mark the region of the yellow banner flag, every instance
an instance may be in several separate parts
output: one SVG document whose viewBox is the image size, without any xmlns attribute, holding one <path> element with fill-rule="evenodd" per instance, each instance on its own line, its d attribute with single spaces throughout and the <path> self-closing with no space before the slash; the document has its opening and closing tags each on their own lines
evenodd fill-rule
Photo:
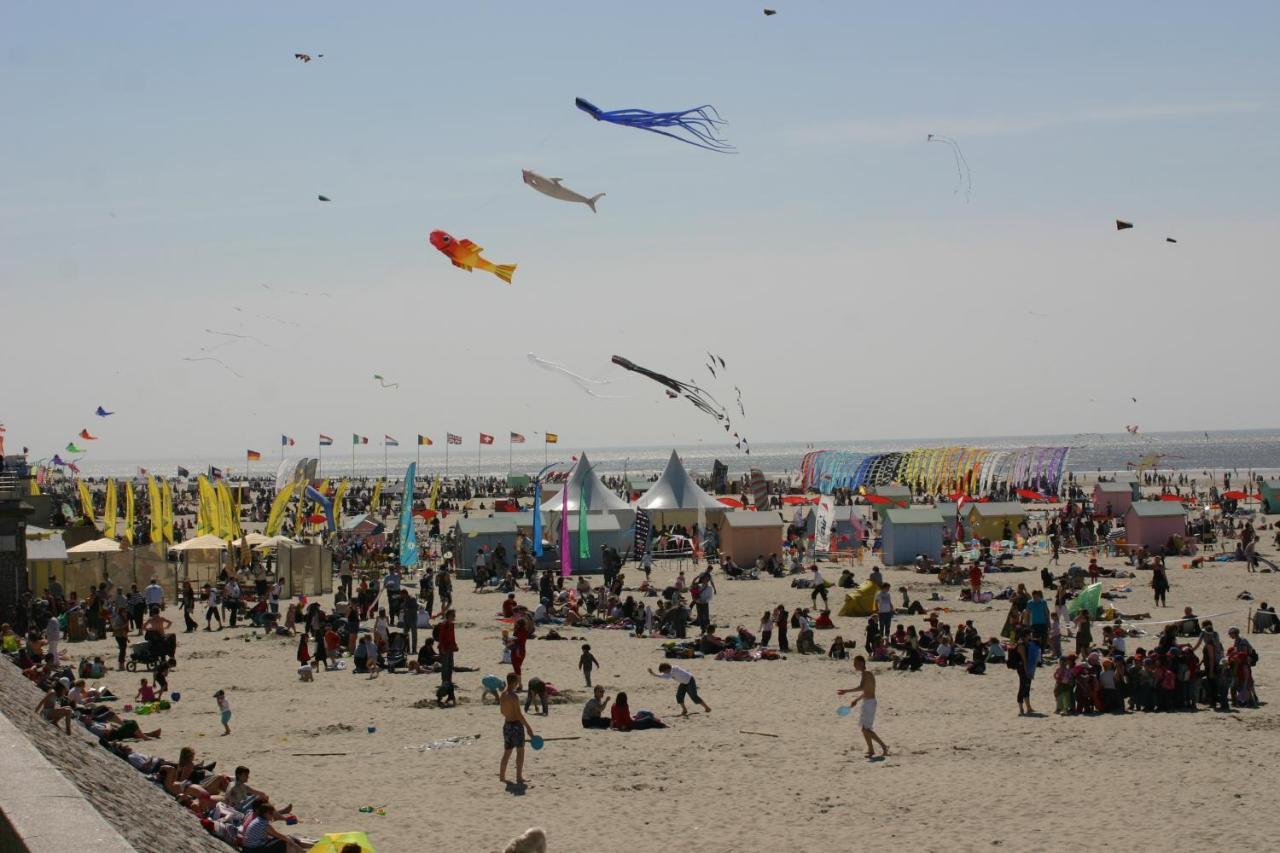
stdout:
<svg viewBox="0 0 1280 853">
<path fill-rule="evenodd" d="M 116 484 L 113 479 L 108 479 L 106 485 L 106 493 L 103 520 L 103 536 L 112 539 L 116 539 L 117 515 L 117 499 Z"/>
<path fill-rule="evenodd" d="M 201 474 L 198 478 L 197 535 L 219 535 L 217 501 L 212 488 L 206 476 Z"/>
<path fill-rule="evenodd" d="M 220 530 L 219 535 L 225 539 L 235 539 L 239 532 L 239 508 L 235 506 L 231 491 L 224 480 L 218 485 L 219 526 Z"/>
<path fill-rule="evenodd" d="M 375 484 L 372 495 L 370 506 L 370 515 L 379 516 L 381 492 L 383 485 L 383 480 L 378 480 Z"/>
<path fill-rule="evenodd" d="M 82 515 L 92 524 L 95 518 L 95 516 L 92 499 L 87 485 L 81 480 L 77 480 L 78 491 L 80 498 Z"/>
<path fill-rule="evenodd" d="M 342 518 L 342 502 L 349 485 L 349 480 L 344 478 L 339 485 L 332 500 L 335 526 L 341 527 Z"/>
<path fill-rule="evenodd" d="M 34 496 L 38 496 L 42 494 L 41 489 L 35 477 L 32 477 L 29 482 L 29 495 Z"/>
<path fill-rule="evenodd" d="M 124 535 L 126 540 L 131 547 L 134 543 L 135 507 L 135 498 L 133 486 L 130 481 L 124 481 L 122 485 L 125 493 L 125 528 Z"/>
<path fill-rule="evenodd" d="M 433 483 L 430 495 L 429 509 L 436 510 L 441 483 L 441 478 L 438 474 Z"/>
<path fill-rule="evenodd" d="M 289 483 L 279 491 L 270 508 L 265 533 L 269 537 L 279 535 L 284 519 L 286 509 L 295 487 L 295 483 Z"/>
<path fill-rule="evenodd" d="M 153 475 L 147 475 L 147 486 L 148 508 L 150 524 L 150 539 L 152 543 L 161 543 L 163 539 L 163 505 L 161 501 L 160 492 L 155 479 Z"/>
<path fill-rule="evenodd" d="M 169 482 L 166 480 L 161 483 L 161 497 L 163 540 L 170 545 L 174 544 L 175 540 L 173 506 L 172 492 Z"/>
</svg>

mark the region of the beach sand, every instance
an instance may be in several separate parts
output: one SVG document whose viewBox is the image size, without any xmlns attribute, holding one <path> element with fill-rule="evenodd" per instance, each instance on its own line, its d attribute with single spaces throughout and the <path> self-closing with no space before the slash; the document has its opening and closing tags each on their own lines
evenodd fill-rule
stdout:
<svg viewBox="0 0 1280 853">
<path fill-rule="evenodd" d="M 1233 848 L 1255 845 L 1280 796 L 1271 784 L 1280 702 L 1256 710 L 1063 718 L 1053 716 L 1051 669 L 1041 669 L 1031 697 L 1044 718 L 1017 716 L 1015 675 L 998 663 L 980 678 L 956 668 L 899 673 L 880 663 L 877 729 L 893 750 L 887 761 L 867 762 L 855 715 L 839 717 L 835 689 L 857 684 L 850 663 L 794 654 L 779 662 L 688 661 L 713 712 L 679 719 L 672 684 L 646 675 L 663 659 L 656 639 L 636 639 L 621 631 L 561 629 L 566 636 L 586 638 L 602 665 L 594 682 L 629 693 L 631 710 L 650 709 L 671 723 L 668 730 L 624 734 L 580 729 L 580 706 L 589 694 L 576 670 L 580 642 L 531 641 L 525 672 L 552 682 L 571 699 L 530 720 L 537 734 L 573 738 L 528 754 L 529 788 L 512 794 L 498 780 L 502 722 L 494 704 L 480 704 L 480 676 L 508 671 L 499 664 L 499 593 L 473 594 L 468 580 L 455 584 L 461 663 L 481 670 L 460 675 L 459 708 L 432 708 L 438 675 L 318 673 L 313 684 L 297 681 L 296 638 L 252 639 L 252 628 L 179 636 L 179 666 L 170 677 L 183 699 L 145 724 L 163 726 L 164 738 L 147 751 L 173 756 L 187 744 L 228 770 L 243 762 L 278 803 L 294 802 L 302 835 L 365 829 L 381 852 L 419 850 L 490 851 L 530 826 L 546 827 L 552 853 L 666 849 L 830 851 L 876 847 L 907 850 L 1144 849 L 1168 845 Z M 1261 600 L 1280 600 L 1280 574 L 1248 574 L 1241 562 L 1188 571 L 1172 560 L 1170 608 L 1156 609 L 1141 574 L 1119 609 L 1173 619 L 1189 603 L 1202 615 L 1234 611 L 1214 619 L 1219 630 L 1247 623 L 1241 589 Z M 712 609 L 716 625 L 757 629 L 762 612 L 776 605 L 809 606 L 809 595 L 783 579 L 721 581 Z M 936 589 L 952 623 L 972 618 L 985 636 L 995 636 L 1008 605 L 976 606 L 958 602 L 958 591 L 904 570 L 890 570 L 885 578 L 923 600 Z M 1262 658 L 1254 672 L 1264 704 L 1280 681 L 1280 638 L 1250 635 Z M 864 618 L 835 618 L 837 631 L 817 632 L 820 646 L 838 633 L 862 646 Z M 212 692 L 224 687 L 234 711 L 231 736 L 221 737 Z M 132 697 L 140 675 L 111 672 L 104 681 L 117 693 Z M 99 654 L 114 663 L 113 642 L 70 645 L 73 655 Z M 1034 572 L 990 576 L 991 585 L 1040 584 Z M 422 751 L 422 743 L 479 734 L 470 745 Z M 675 566 L 658 565 L 655 582 L 671 582 Z M 365 805 L 385 806 L 386 816 L 358 812 Z M 832 610 L 837 611 L 845 590 L 831 589 Z M 840 567 L 823 565 L 828 581 L 837 578 Z M 631 586 L 641 578 L 634 565 L 626 573 Z M 536 604 L 534 593 L 519 593 L 522 603 Z M 1037 571 L 1043 559 L 1018 561 Z M 862 581 L 873 562 L 854 571 Z"/>
</svg>

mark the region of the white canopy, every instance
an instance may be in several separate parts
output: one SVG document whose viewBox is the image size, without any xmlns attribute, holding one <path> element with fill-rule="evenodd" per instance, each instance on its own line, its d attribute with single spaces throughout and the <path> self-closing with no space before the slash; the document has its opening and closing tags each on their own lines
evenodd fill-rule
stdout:
<svg viewBox="0 0 1280 853">
<path fill-rule="evenodd" d="M 104 537 L 88 541 L 67 549 L 67 554 L 73 555 L 107 553 L 118 552 L 122 550 L 121 543 L 115 540 Z"/>
<path fill-rule="evenodd" d="M 255 550 L 269 550 L 280 546 L 293 547 L 301 544 L 286 536 L 279 535 L 271 537 L 261 537 L 261 541 L 256 545 Z"/>
<path fill-rule="evenodd" d="M 583 486 L 585 481 L 587 493 L 587 511 L 622 510 L 631 510 L 629 503 L 607 488 L 594 471 L 586 454 L 581 453 L 568 480 L 561 488 L 567 489 L 567 507 L 570 512 L 578 511 Z M 541 511 L 559 512 L 564 508 L 561 493 L 544 501 L 540 507 Z"/>
<path fill-rule="evenodd" d="M 726 510 L 725 506 L 706 493 L 694 482 L 673 450 L 661 477 L 642 495 L 637 503 L 638 509 L 659 511 L 676 510 Z"/>
<path fill-rule="evenodd" d="M 226 549 L 227 543 L 216 535 L 207 534 L 175 545 L 172 550 L 177 552 L 194 551 L 218 551 Z"/>
<path fill-rule="evenodd" d="M 261 533 L 257 532 L 248 532 L 235 539 L 232 544 L 238 546 L 244 543 L 251 547 L 258 546 L 263 544 L 268 541 L 268 537 Z"/>
</svg>

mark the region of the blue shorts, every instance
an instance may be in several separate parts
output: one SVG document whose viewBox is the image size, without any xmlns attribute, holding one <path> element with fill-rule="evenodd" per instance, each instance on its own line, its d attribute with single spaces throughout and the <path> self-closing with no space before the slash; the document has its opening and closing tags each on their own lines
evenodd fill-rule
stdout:
<svg viewBox="0 0 1280 853">
<path fill-rule="evenodd" d="M 226 726 L 229 722 L 233 713 L 229 710 L 221 711 L 221 716 L 220 718 L 223 725 Z"/>
</svg>

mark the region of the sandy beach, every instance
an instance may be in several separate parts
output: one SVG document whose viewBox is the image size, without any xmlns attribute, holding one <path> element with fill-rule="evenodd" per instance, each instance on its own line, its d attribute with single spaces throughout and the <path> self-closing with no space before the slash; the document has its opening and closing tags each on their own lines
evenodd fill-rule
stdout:
<svg viewBox="0 0 1280 853">
<path fill-rule="evenodd" d="M 669 729 L 624 734 L 580 729 L 580 706 L 589 694 L 576 670 L 579 642 L 531 641 L 525 669 L 565 692 L 548 717 L 531 716 L 535 732 L 547 737 L 575 737 L 529 753 L 527 791 L 513 796 L 496 778 L 502 737 L 497 707 L 480 702 L 480 676 L 509 671 L 499 664 L 499 593 L 474 593 L 466 580 L 456 586 L 460 664 L 480 671 L 461 674 L 458 708 L 433 708 L 438 675 L 384 674 L 374 680 L 346 671 L 317 674 L 314 684 L 297 681 L 296 642 L 243 628 L 179 636 L 179 667 L 169 678 L 183 699 L 151 719 L 165 731 L 153 753 L 169 754 L 188 744 L 228 768 L 243 762 L 278 802 L 293 801 L 303 834 L 365 829 L 382 852 L 420 849 L 495 850 L 529 826 L 544 826 L 555 853 L 622 849 L 657 852 L 680 844 L 717 852 L 769 846 L 811 852 L 852 847 L 865 840 L 923 850 L 1148 848 L 1157 836 L 1195 845 L 1247 845 L 1280 799 L 1265 783 L 1279 720 L 1274 704 L 1241 711 L 1053 717 L 1051 669 L 1041 669 L 1031 695 L 1043 718 L 1016 715 L 1014 674 L 998 663 L 983 677 L 928 665 L 919 673 L 893 672 L 887 664 L 872 664 L 881 684 L 877 729 L 893 750 L 886 761 L 866 761 L 855 717 L 838 717 L 835 689 L 856 685 L 849 662 L 791 653 L 786 660 L 739 663 L 703 659 L 687 662 L 714 713 L 678 718 L 671 685 L 645 673 L 661 661 L 660 641 L 607 630 L 560 629 L 565 636 L 586 639 L 602 665 L 595 682 L 629 694 L 631 710 L 650 709 L 671 724 Z M 1247 602 L 1235 596 L 1248 589 L 1258 601 L 1280 599 L 1280 575 L 1247 573 L 1243 562 L 1186 570 L 1171 562 L 1169 608 L 1154 609 L 1143 576 L 1127 581 L 1135 590 L 1119 603 L 1121 610 L 1172 619 L 1188 603 L 1219 626 L 1246 625 Z M 809 594 L 782 578 L 754 581 L 718 580 L 712 611 L 717 626 L 756 628 L 765 609 L 809 605 Z M 997 634 L 1007 605 L 977 606 L 957 601 L 958 590 L 907 570 L 890 570 L 885 579 L 921 600 L 938 591 L 943 621 L 974 620 L 984 637 Z M 1275 683 L 1280 642 L 1272 635 L 1249 636 L 1262 655 L 1254 676 L 1265 704 Z M 225 688 L 234 712 L 230 737 L 220 737 L 212 692 Z M 865 619 L 835 617 L 836 631 L 817 632 L 822 647 L 837 633 L 861 641 Z M 132 696 L 139 676 L 112 671 L 103 681 L 119 694 Z M 1038 574 L 991 574 L 987 588 L 1024 581 L 1038 589 Z M 74 655 L 99 654 L 113 661 L 113 642 L 72 645 Z M 478 740 L 451 748 L 425 749 L 432 741 L 478 735 Z M 672 582 L 677 568 L 658 563 L 655 583 Z M 384 806 L 386 815 L 360 813 L 361 806 Z M 854 575 L 862 581 L 873 565 L 870 559 Z M 823 564 L 824 575 L 833 580 L 840 568 Z M 536 594 L 521 592 L 520 602 L 533 606 Z M 845 590 L 831 589 L 834 610 Z M 1043 560 L 1017 561 L 1037 571 Z"/>
</svg>

